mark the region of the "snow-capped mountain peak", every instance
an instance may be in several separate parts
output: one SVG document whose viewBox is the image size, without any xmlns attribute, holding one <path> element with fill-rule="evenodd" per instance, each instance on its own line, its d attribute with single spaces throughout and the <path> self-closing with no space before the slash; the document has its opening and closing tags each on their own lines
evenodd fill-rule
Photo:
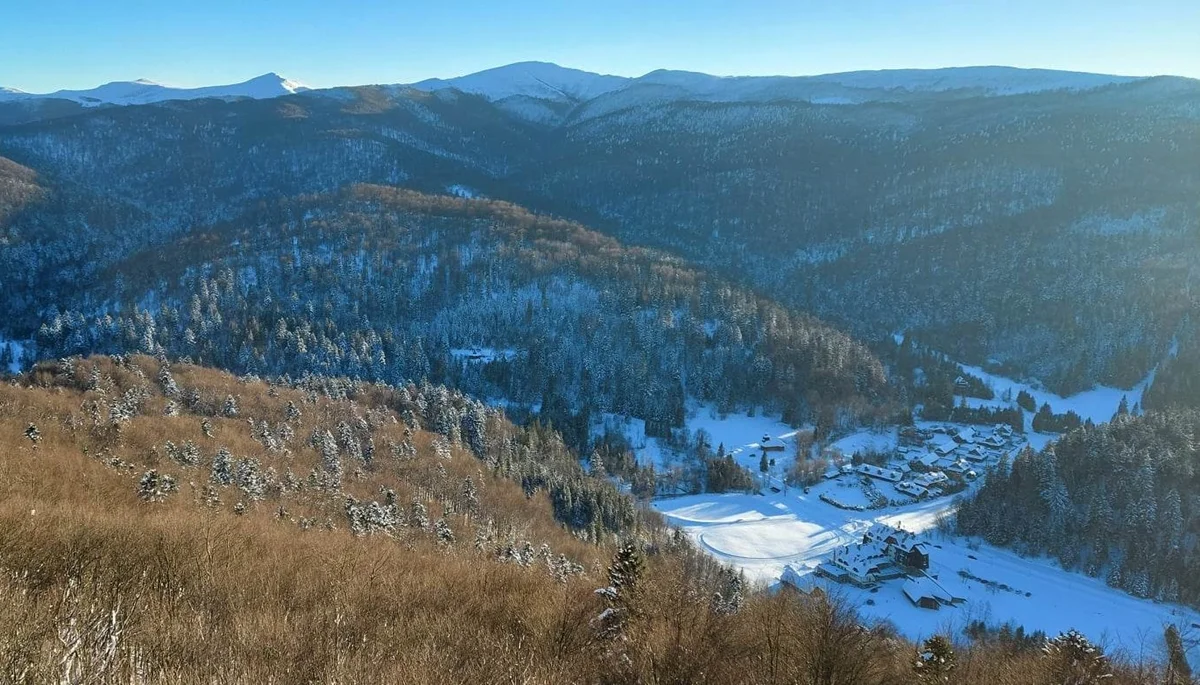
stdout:
<svg viewBox="0 0 1200 685">
<path fill-rule="evenodd" d="M 490 100 L 500 100 L 515 96 L 521 96 L 541 99 L 586 101 L 624 86 L 631 80 L 625 77 L 605 75 L 563 67 L 552 63 L 531 61 L 511 64 L 449 79 L 429 79 L 410 85 L 419 90 L 435 91 L 451 88 L 466 92 L 480 95 Z"/>
<path fill-rule="evenodd" d="M 6 88 L 0 88 L 0 101 L 14 101 L 52 99 L 69 100 L 89 107 L 105 105 L 139 105 L 174 100 L 186 100 L 206 98 L 232 99 L 239 98 L 264 99 L 310 90 L 299 82 L 287 79 L 275 73 L 268 73 L 241 83 L 197 88 L 180 88 L 165 86 L 147 79 L 111 82 L 88 90 L 62 90 L 44 94 L 34 94 Z"/>
</svg>

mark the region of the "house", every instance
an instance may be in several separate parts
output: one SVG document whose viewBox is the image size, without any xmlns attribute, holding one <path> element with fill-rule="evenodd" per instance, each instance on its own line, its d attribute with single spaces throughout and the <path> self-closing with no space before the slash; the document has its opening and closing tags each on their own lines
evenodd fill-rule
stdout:
<svg viewBox="0 0 1200 685">
<path fill-rule="evenodd" d="M 954 433 L 953 438 L 958 444 L 973 444 L 978 437 L 974 429 L 967 427 L 962 427 Z"/>
<path fill-rule="evenodd" d="M 959 475 L 964 475 L 971 469 L 964 461 L 958 460 L 942 466 L 943 470 L 948 473 Z"/>
<path fill-rule="evenodd" d="M 986 447 L 998 449 L 1007 445 L 1007 439 L 999 434 L 993 433 L 980 441 L 979 444 Z"/>
<path fill-rule="evenodd" d="M 902 577 L 904 572 L 897 566 L 885 546 L 872 542 L 847 545 L 835 549 L 827 561 L 821 563 L 817 568 L 818 573 L 842 582 L 848 582 L 861 586 L 867 586 L 879 581 Z"/>
<path fill-rule="evenodd" d="M 868 464 L 862 464 L 855 470 L 862 475 L 895 483 L 903 480 L 903 473 L 897 470 L 885 468 Z"/>
<path fill-rule="evenodd" d="M 958 443 L 952 438 L 945 434 L 937 436 L 928 443 L 930 449 L 939 456 L 945 456 L 955 451 L 958 447 Z"/>
<path fill-rule="evenodd" d="M 831 464 L 826 470 L 823 475 L 824 478 L 829 480 L 834 479 L 840 476 L 842 472 L 841 468 L 835 465 Z"/>
<path fill-rule="evenodd" d="M 927 468 L 934 466 L 937 462 L 944 458 L 934 453 L 927 453 L 916 458 L 915 460 Z"/>
<path fill-rule="evenodd" d="M 927 496 L 928 492 L 925 488 L 910 481 L 902 481 L 895 485 L 896 490 L 904 494 L 906 494 L 917 499 L 921 499 Z"/>
<path fill-rule="evenodd" d="M 827 593 L 826 581 L 816 573 L 801 573 L 791 565 L 785 565 L 780 578 L 781 582 L 805 594 L 814 595 Z"/>
<path fill-rule="evenodd" d="M 880 523 L 875 523 L 864 534 L 864 543 L 871 543 L 884 546 L 886 551 L 896 563 L 910 568 L 927 569 L 929 564 L 929 557 L 925 544 L 914 534 Z"/>
<path fill-rule="evenodd" d="M 926 576 L 916 577 L 905 582 L 902 588 L 903 593 L 917 607 L 936 610 L 945 605 L 954 605 L 956 598 L 934 580 Z"/>
<path fill-rule="evenodd" d="M 764 435 L 760 443 L 760 448 L 764 453 L 771 452 L 783 452 L 785 449 L 785 445 L 779 441 L 772 441 L 772 438 L 768 435 Z"/>
<path fill-rule="evenodd" d="M 988 460 L 989 456 L 989 452 L 977 446 L 973 446 L 971 449 L 960 452 L 962 457 L 973 462 L 982 462 Z"/>
<path fill-rule="evenodd" d="M 928 473 L 922 474 L 912 480 L 915 484 L 925 488 L 929 488 L 935 485 L 949 481 L 948 475 L 940 471 L 934 471 Z"/>
<path fill-rule="evenodd" d="M 961 375 L 955 378 L 954 384 L 955 388 L 961 391 L 970 389 L 970 383 L 965 377 Z"/>
</svg>

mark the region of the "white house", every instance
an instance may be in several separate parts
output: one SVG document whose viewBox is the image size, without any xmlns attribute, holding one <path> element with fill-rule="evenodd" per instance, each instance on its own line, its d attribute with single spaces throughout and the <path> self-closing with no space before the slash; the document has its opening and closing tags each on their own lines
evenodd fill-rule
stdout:
<svg viewBox="0 0 1200 685">
<path fill-rule="evenodd" d="M 903 575 L 884 546 L 873 542 L 848 545 L 835 549 L 827 561 L 821 563 L 818 567 L 818 572 L 839 581 L 847 581 L 859 585 L 869 585 L 881 580 L 896 578 Z"/>
</svg>

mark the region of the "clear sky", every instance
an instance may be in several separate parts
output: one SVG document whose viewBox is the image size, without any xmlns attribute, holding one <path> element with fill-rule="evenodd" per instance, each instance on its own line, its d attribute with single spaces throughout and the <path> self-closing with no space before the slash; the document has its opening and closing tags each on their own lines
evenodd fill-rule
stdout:
<svg viewBox="0 0 1200 685">
<path fill-rule="evenodd" d="M 522 60 L 542 60 L 598 72 L 635 76 L 661 67 L 719 74 L 811 74 L 866 69 L 1002 64 L 1136 75 L 1171 74 L 1200 77 L 1200 0 L 738 0 L 390 0 L 0 0 L 0 85 L 33 92 L 92 87 L 104 82 L 142 78 L 185 87 L 235 82 L 272 71 L 314 86 L 410 82 L 433 76 L 448 77 Z"/>
</svg>

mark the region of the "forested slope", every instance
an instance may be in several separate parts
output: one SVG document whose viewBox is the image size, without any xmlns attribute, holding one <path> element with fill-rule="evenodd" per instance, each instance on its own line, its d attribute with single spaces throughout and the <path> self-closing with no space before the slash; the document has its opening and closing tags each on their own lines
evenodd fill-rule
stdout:
<svg viewBox="0 0 1200 685">
<path fill-rule="evenodd" d="M 897 410 L 881 364 L 867 349 L 831 327 L 653 251 L 629 247 L 570 222 L 541 217 L 504 203 L 430 196 L 382 186 L 358 186 L 341 193 L 281 201 L 221 227 L 122 261 L 79 301 L 92 307 L 56 314 L 38 333 L 38 348 L 53 357 L 95 351 L 164 353 L 243 372 L 342 375 L 395 383 L 410 379 L 447 383 L 473 395 L 503 400 L 515 407 L 535 408 L 583 445 L 590 416 L 602 411 L 643 417 L 657 433 L 681 425 L 687 396 L 713 402 L 723 409 L 761 405 L 795 422 L 816 421 L 822 430 L 885 418 Z"/>
<path fill-rule="evenodd" d="M 986 482 L 975 497 L 964 502 L 958 513 L 959 530 L 1029 554 L 1047 554 L 1060 560 L 1065 567 L 1105 578 L 1108 583 L 1139 596 L 1200 605 L 1200 587 L 1195 583 L 1200 567 L 1196 535 L 1200 521 L 1200 483 L 1197 479 L 1197 431 L 1200 427 L 1200 415 L 1193 411 L 1150 412 L 1144 416 L 1120 415 L 1111 423 L 1074 430 L 1040 452 L 1027 450 L 1011 463 L 988 472 Z"/>
<path fill-rule="evenodd" d="M 852 611 L 832 600 L 756 591 L 617 497 L 594 526 L 563 525 L 553 482 L 569 484 L 573 495 L 615 493 L 608 482 L 583 475 L 549 430 L 517 428 L 490 411 L 482 428 L 471 418 L 479 407 L 440 388 L 390 387 L 326 378 L 283 384 L 144 357 L 92 358 L 45 364 L 0 391 L 0 678 L 7 682 L 181 683 L 442 682 L 619 683 L 650 682 L 887 684 L 951 676 L 959 683 L 1058 682 L 1081 673 L 1116 673 L 1104 682 L 1137 683 L 1155 677 L 1154 666 L 1109 662 L 1077 637 L 1058 639 L 1049 648 L 981 634 L 976 643 L 938 643 L 933 661 L 884 626 L 863 628 Z"/>
</svg>

